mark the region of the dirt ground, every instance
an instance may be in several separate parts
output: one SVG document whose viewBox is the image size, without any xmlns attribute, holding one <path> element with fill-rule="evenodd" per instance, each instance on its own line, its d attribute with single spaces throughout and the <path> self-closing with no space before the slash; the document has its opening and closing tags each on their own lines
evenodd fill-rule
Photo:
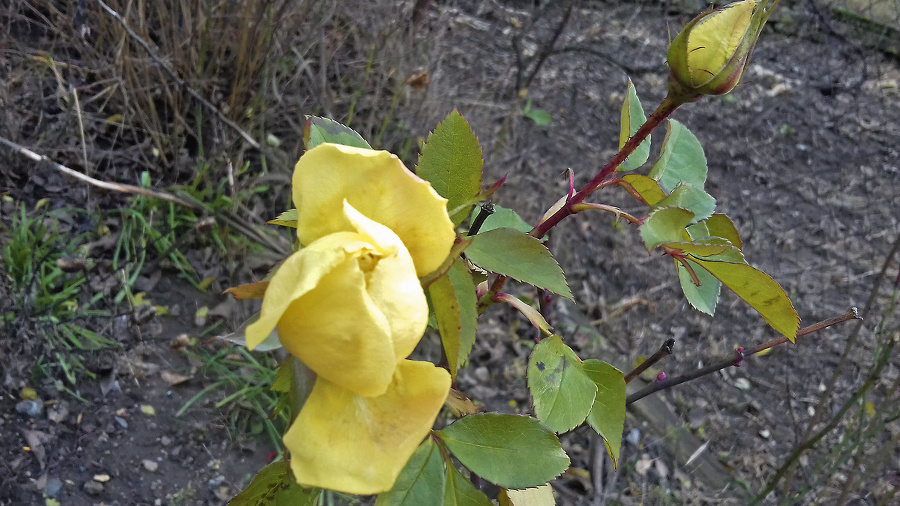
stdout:
<svg viewBox="0 0 900 506">
<path fill-rule="evenodd" d="M 660 431 L 637 406 L 630 410 L 618 473 L 598 463 L 588 431 L 581 428 L 562 438 L 574 468 L 554 484 L 559 504 L 742 504 L 761 490 L 799 441 L 824 396 L 824 414 L 833 414 L 865 380 L 881 335 L 898 327 L 877 328 L 890 293 L 868 297 L 900 229 L 900 63 L 895 55 L 870 46 L 818 2 L 783 2 L 760 40 L 743 84 L 728 97 L 703 99 L 674 113 L 701 140 L 709 163 L 708 190 L 741 231 L 747 261 L 774 277 L 788 292 L 805 325 L 844 313 L 853 305 L 868 314 L 856 346 L 832 390 L 827 388 L 855 322 L 817 333 L 744 364 L 656 395 L 671 418 Z M 485 149 L 485 182 L 508 177 L 496 200 L 533 223 L 566 189 L 564 170 L 571 168 L 582 185 L 615 153 L 621 104 L 629 77 L 649 114 L 665 93 L 667 32 L 691 16 L 680 2 L 580 2 L 531 83 L 523 81 L 563 16 L 565 1 L 544 11 L 528 2 L 437 2 L 422 11 L 425 21 L 384 46 L 399 49 L 376 68 L 357 100 L 340 82 L 366 74 L 369 46 L 414 16 L 413 2 L 404 2 L 401 16 L 378 1 L 351 15 L 333 7 L 320 26 L 334 59 L 326 85 L 301 87 L 311 98 L 286 100 L 268 127 L 281 141 L 271 145 L 272 171 L 264 176 L 273 193 L 246 203 L 256 220 L 275 217 L 286 203 L 284 181 L 300 149 L 302 114 L 332 114 L 344 121 L 349 103 L 358 104 L 356 129 L 415 164 L 414 144 L 455 106 L 470 122 Z M 270 255 L 247 268 L 190 238 L 184 245 L 200 278 L 214 278 L 206 293 L 191 287 L 163 262 L 141 276 L 149 298 L 177 315 L 143 317 L 113 300 L 98 303 L 129 322 L 123 333 L 113 318 L 99 320 L 95 331 L 120 343 L 120 349 L 90 355 L 96 379 L 81 379 L 76 398 L 33 370 L 40 357 L 39 327 L 0 322 L 0 504 L 136 504 L 225 504 L 272 455 L 273 445 L 263 437 L 234 431 L 233 412 L 214 408 L 230 391 L 216 391 L 176 417 L 177 411 L 213 380 L 177 344 L 179 335 L 202 336 L 193 319 L 197 307 L 223 304 L 222 289 L 264 274 Z M 653 353 L 667 338 L 676 338 L 675 353 L 655 367 L 673 376 L 775 337 L 759 316 L 725 289 L 714 319 L 692 310 L 683 298 L 670 261 L 647 254 L 634 226 L 614 225 L 609 216 L 579 214 L 551 233 L 551 248 L 565 270 L 577 305 L 557 301 L 550 320 L 583 358 L 598 357 L 629 371 L 638 357 Z M 73 133 L 76 117 L 43 89 L 28 88 L 35 57 L 48 50 L 57 61 L 77 67 L 84 55 L 12 20 L 24 17 L 37 27 L 50 10 L 16 3 L 19 10 L 0 14 L 0 81 L 0 135 L 77 168 L 82 150 Z M 533 329 L 503 307 L 486 313 L 469 368 L 460 374 L 459 388 L 493 410 L 528 413 L 530 409 L 524 374 Z M 875 504 L 900 486 L 899 427 L 894 419 L 865 444 L 860 455 L 826 470 L 814 469 L 854 428 L 841 425 L 800 462 L 793 489 L 810 488 L 800 503 L 833 503 L 850 474 L 883 446 L 889 453 L 845 498 L 852 504 Z M 92 213 L 129 205 L 123 195 L 92 189 L 0 147 L 0 192 L 29 209 L 46 197 L 54 208 L 77 207 Z M 88 153 L 101 159 L 92 175 L 99 179 L 131 183 L 152 158 L 152 143 L 106 138 L 99 126 Z M 201 155 L 187 143 L 178 159 L 152 175 L 156 189 L 183 183 Z M 713 463 L 728 478 L 723 485 L 677 451 L 679 429 L 703 446 L 697 458 Z M 899 363 L 893 358 L 870 401 L 895 397 Z M 257 156 L 227 125 L 206 117 L 217 129 L 209 136 L 226 138 L 247 161 Z M 524 84 L 533 106 L 550 112 L 552 124 L 541 128 L 522 115 Z M 8 280 L 0 275 L 0 314 L 21 311 Z M 22 387 L 33 388 L 44 407 L 36 417 L 22 414 Z M 629 197 L 607 189 L 594 200 L 641 212 Z M 247 310 L 226 305 L 219 311 L 233 327 Z M 0 224 L 10 228 L 17 207 L 4 202 Z M 110 267 L 111 248 L 99 249 L 95 271 Z M 427 85 L 403 84 L 405 77 L 428 70 Z M 65 75 L 86 87 L 94 77 L 69 70 Z M 899 276 L 896 257 L 886 270 L 888 284 Z M 74 218 L 64 225 L 72 234 L 88 219 Z M 86 6 L 88 24 L 107 14 Z M 200 339 L 194 346 L 217 350 L 221 345 Z M 434 339 L 426 339 L 421 354 L 433 354 Z M 400 133 L 380 136 L 381 122 Z M 188 377 L 175 385 L 162 372 Z M 358 52 L 347 51 L 346 39 L 354 39 Z M 316 76 L 316 60 L 310 56 L 310 75 Z M 221 167 L 230 153 L 210 162 Z M 779 487 L 770 503 L 785 497 Z M 664 134 L 653 135 L 657 150 Z M 337 41 L 341 29 L 353 34 Z"/>
</svg>

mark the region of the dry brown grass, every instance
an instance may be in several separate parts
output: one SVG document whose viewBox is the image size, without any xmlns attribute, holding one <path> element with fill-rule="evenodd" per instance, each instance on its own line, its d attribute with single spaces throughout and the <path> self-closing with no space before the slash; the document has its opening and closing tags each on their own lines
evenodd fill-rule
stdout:
<svg viewBox="0 0 900 506">
<path fill-rule="evenodd" d="M 137 172 L 149 171 L 153 181 L 165 185 L 191 181 L 198 158 L 212 161 L 215 176 L 225 177 L 227 160 L 235 167 L 277 167 L 286 172 L 299 154 L 304 115 L 324 115 L 348 122 L 376 144 L 400 147 L 409 132 L 396 128 L 393 112 L 409 98 L 404 79 L 415 68 L 415 45 L 411 43 L 411 12 L 399 11 L 393 3 L 365 2 L 352 6 L 336 1 L 247 0 L 230 2 L 164 0 L 159 2 L 111 0 L 107 11 L 100 2 L 67 2 L 16 0 L 0 12 L 0 60 L 8 77 L 0 83 L 0 104 L 6 104 L 0 135 L 45 153 L 70 166 L 125 182 L 134 182 Z M 14 187 L 23 180 L 9 173 L 4 186 Z"/>
</svg>

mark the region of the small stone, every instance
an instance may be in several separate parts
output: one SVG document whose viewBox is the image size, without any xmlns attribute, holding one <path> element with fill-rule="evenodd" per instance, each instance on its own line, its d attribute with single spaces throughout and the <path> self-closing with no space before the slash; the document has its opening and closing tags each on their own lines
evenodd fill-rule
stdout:
<svg viewBox="0 0 900 506">
<path fill-rule="evenodd" d="M 764 429 L 760 431 L 759 432 L 759 436 L 764 439 L 768 439 L 771 437 L 771 433 L 768 429 Z"/>
<path fill-rule="evenodd" d="M 95 481 L 101 483 L 105 483 L 110 481 L 111 477 L 107 474 L 98 474 L 93 476 L 93 481 Z"/>
<path fill-rule="evenodd" d="M 100 483 L 92 480 L 85 483 L 83 488 L 85 493 L 89 495 L 96 496 L 100 495 L 104 491 L 104 486 Z"/>
<path fill-rule="evenodd" d="M 636 462 L 635 467 L 635 471 L 641 476 L 645 476 L 652 465 L 654 461 L 648 457 L 650 455 L 644 454 L 641 459 Z"/>
<path fill-rule="evenodd" d="M 486 383 L 490 378 L 490 374 L 488 368 L 484 366 L 481 366 L 476 368 L 474 372 L 474 377 L 481 382 Z"/>
<path fill-rule="evenodd" d="M 163 446 L 170 446 L 173 442 L 173 441 L 170 437 L 166 436 L 162 436 L 160 439 L 160 444 Z"/>
<path fill-rule="evenodd" d="M 224 483 L 225 479 L 224 475 L 219 475 L 208 481 L 208 485 L 210 489 L 214 489 L 218 487 Z"/>
<path fill-rule="evenodd" d="M 745 378 L 739 378 L 735 380 L 735 387 L 741 390 L 746 391 L 750 389 L 751 387 L 750 381 Z"/>
<path fill-rule="evenodd" d="M 114 416 L 115 421 L 121 428 L 126 429 L 128 428 L 128 422 L 123 418 L 119 416 Z"/>
<path fill-rule="evenodd" d="M 632 428 L 625 437 L 625 440 L 632 445 L 636 446 L 641 440 L 641 433 L 637 428 Z"/>
<path fill-rule="evenodd" d="M 150 472 L 155 472 L 158 470 L 159 464 L 155 461 L 148 459 L 143 459 L 142 464 L 145 469 Z"/>
<path fill-rule="evenodd" d="M 61 423 L 66 420 L 69 414 L 68 403 L 62 402 L 53 407 L 48 409 L 47 417 L 51 421 L 55 423 Z"/>
<path fill-rule="evenodd" d="M 58 494 L 64 484 L 58 479 L 53 478 L 49 480 L 44 488 L 43 493 L 49 497 L 54 497 Z"/>
<path fill-rule="evenodd" d="M 34 400 L 25 400 L 16 404 L 15 407 L 16 412 L 29 418 L 41 418 L 43 411 L 43 402 Z"/>
</svg>

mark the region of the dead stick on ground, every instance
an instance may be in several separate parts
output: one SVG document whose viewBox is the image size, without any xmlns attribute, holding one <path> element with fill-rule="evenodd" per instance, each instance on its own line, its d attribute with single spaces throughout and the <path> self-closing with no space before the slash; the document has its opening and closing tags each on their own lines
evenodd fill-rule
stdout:
<svg viewBox="0 0 900 506">
<path fill-rule="evenodd" d="M 785 337 L 781 337 L 759 345 L 748 351 L 738 350 L 735 356 L 723 359 L 705 367 L 680 376 L 661 381 L 656 381 L 645 388 L 631 395 L 626 398 L 626 406 L 649 395 L 712 373 L 730 366 L 739 366 L 744 358 L 785 343 L 790 341 Z M 796 338 L 822 330 L 833 325 L 854 319 L 861 319 L 857 308 L 851 308 L 848 312 L 839 316 L 816 323 L 798 330 Z"/>
<path fill-rule="evenodd" d="M 196 208 L 196 206 L 168 193 L 160 192 L 132 185 L 108 182 L 99 180 L 88 176 L 56 162 L 45 156 L 34 152 L 5 138 L 0 137 L 0 143 L 4 144 L 19 153 L 36 162 L 41 162 L 46 163 L 61 173 L 88 183 L 94 186 L 108 190 L 126 193 L 142 195 L 159 199 L 175 203 L 192 209 Z"/>
</svg>

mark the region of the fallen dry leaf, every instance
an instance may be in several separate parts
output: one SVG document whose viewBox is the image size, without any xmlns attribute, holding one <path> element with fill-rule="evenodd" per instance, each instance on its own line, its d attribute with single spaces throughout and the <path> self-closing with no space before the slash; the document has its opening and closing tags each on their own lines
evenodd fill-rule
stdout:
<svg viewBox="0 0 900 506">
<path fill-rule="evenodd" d="M 455 389 L 451 389 L 449 394 L 445 402 L 445 406 L 450 409 L 453 414 L 458 417 L 477 413 L 482 408 L 475 405 L 467 396 Z"/>
<path fill-rule="evenodd" d="M 45 467 L 46 452 L 43 445 L 50 440 L 50 436 L 48 434 L 41 431 L 33 430 L 23 430 L 23 434 L 27 443 L 28 448 L 37 460 L 42 471 Z"/>
<path fill-rule="evenodd" d="M 161 378 L 169 385 L 172 386 L 180 384 L 186 382 L 191 378 L 177 373 L 163 370 L 160 374 Z"/>
<path fill-rule="evenodd" d="M 222 293 L 225 294 L 231 294 L 236 300 L 253 299 L 258 299 L 263 297 L 270 281 L 260 281 L 258 282 L 244 284 L 229 288 Z"/>
<path fill-rule="evenodd" d="M 429 84 L 430 80 L 429 70 L 424 70 L 424 71 L 410 75 L 406 80 L 407 84 L 414 89 L 423 89 Z"/>
</svg>

